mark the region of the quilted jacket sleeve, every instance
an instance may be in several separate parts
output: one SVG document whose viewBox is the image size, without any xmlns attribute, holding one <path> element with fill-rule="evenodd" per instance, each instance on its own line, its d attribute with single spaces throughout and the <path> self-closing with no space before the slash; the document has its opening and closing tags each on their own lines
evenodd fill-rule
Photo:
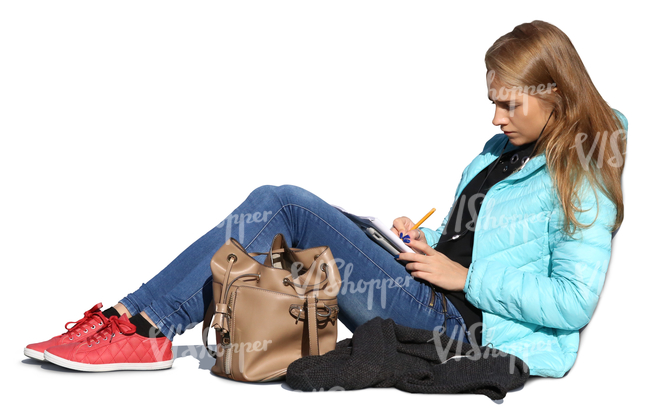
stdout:
<svg viewBox="0 0 650 414">
<path fill-rule="evenodd" d="M 597 198 L 592 190 L 586 190 L 581 198 L 582 208 L 588 210 L 581 213 L 576 212 L 576 218 L 583 224 L 595 223 L 590 227 L 575 234 L 573 240 L 561 232 L 563 215 L 559 208 L 554 211 L 549 224 L 549 238 L 550 260 L 548 272 L 540 273 L 522 271 L 503 262 L 486 259 L 474 260 L 470 266 L 464 290 L 469 302 L 480 309 L 505 317 L 546 327 L 570 330 L 578 330 L 587 324 L 593 315 L 603 285 L 611 254 L 611 234 L 608 227 L 614 222 L 616 211 L 614 204 L 600 192 Z"/>
</svg>

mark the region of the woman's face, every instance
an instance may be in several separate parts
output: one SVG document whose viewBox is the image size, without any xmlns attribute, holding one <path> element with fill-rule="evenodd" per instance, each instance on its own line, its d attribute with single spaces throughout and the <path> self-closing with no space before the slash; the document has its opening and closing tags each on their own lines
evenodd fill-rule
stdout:
<svg viewBox="0 0 650 414">
<path fill-rule="evenodd" d="M 528 93 L 522 88 L 518 89 L 506 88 L 494 82 L 488 85 L 488 97 L 495 105 L 495 114 L 492 123 L 497 126 L 508 136 L 511 143 L 517 147 L 537 140 L 552 111 L 549 105 L 534 95 Z M 536 90 L 536 93 L 554 93 L 557 88 L 546 90 Z M 554 121 L 550 119 L 549 125 Z"/>
</svg>

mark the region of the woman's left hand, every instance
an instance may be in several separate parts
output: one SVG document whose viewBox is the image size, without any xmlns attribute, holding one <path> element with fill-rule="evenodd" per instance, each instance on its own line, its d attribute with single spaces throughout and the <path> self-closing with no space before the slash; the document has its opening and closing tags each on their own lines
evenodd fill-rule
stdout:
<svg viewBox="0 0 650 414">
<path fill-rule="evenodd" d="M 469 269 L 456 262 L 452 261 L 445 255 L 436 251 L 425 242 L 427 241 L 410 239 L 406 244 L 418 253 L 401 253 L 397 259 L 407 261 L 406 269 L 410 271 L 412 276 L 423 279 L 441 288 L 451 291 L 463 291 Z"/>
</svg>

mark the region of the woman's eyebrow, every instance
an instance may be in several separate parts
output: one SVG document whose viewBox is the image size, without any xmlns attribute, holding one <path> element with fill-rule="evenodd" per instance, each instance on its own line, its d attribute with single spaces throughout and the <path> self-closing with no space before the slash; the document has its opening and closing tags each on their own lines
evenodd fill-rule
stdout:
<svg viewBox="0 0 650 414">
<path fill-rule="evenodd" d="M 501 100 L 494 100 L 489 97 L 489 94 L 488 96 L 488 100 L 489 100 L 496 103 L 503 104 L 508 104 L 512 103 L 516 104 L 520 103 L 517 99 Z"/>
</svg>

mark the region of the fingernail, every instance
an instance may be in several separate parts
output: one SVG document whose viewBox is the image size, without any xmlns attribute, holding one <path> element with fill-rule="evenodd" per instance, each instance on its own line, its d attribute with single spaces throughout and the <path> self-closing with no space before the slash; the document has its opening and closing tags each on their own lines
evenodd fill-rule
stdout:
<svg viewBox="0 0 650 414">
<path fill-rule="evenodd" d="M 394 257 L 395 259 L 399 259 L 399 255 L 395 255 Z"/>
<path fill-rule="evenodd" d="M 404 237 L 403 241 L 405 242 L 403 243 L 410 243 L 410 238 L 411 237 L 408 236 Z"/>
<path fill-rule="evenodd" d="M 401 240 L 403 237 L 403 233 L 400 232 L 399 236 Z"/>
</svg>

